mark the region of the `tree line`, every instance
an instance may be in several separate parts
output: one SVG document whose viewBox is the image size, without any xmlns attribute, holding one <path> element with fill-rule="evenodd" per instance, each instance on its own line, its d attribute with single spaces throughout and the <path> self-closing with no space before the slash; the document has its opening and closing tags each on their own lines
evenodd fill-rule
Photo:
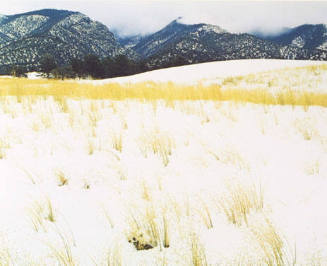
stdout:
<svg viewBox="0 0 327 266">
<path fill-rule="evenodd" d="M 150 67 L 147 61 L 144 60 L 136 61 L 130 59 L 125 55 L 119 55 L 115 57 L 108 57 L 101 59 L 97 55 L 91 54 L 85 56 L 81 59 L 75 58 L 71 60 L 69 64 L 61 66 L 57 65 L 55 58 L 48 53 L 41 58 L 40 63 L 39 70 L 48 78 L 64 79 L 69 78 L 87 78 L 100 79 L 131 75 L 148 71 L 150 70 L 182 65 L 187 64 L 186 60 L 180 56 L 167 63 Z M 11 75 L 18 77 L 22 77 L 26 76 L 26 69 L 22 66 L 13 66 L 11 70 Z"/>
</svg>

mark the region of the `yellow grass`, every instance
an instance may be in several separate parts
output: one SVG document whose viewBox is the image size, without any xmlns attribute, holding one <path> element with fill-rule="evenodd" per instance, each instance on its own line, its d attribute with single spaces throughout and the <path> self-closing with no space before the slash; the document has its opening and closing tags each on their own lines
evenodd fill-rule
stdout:
<svg viewBox="0 0 327 266">
<path fill-rule="evenodd" d="M 205 86 L 200 83 L 197 85 L 178 85 L 171 82 L 161 83 L 147 82 L 132 84 L 119 84 L 115 83 L 99 85 L 94 85 L 90 83 L 81 83 L 70 80 L 65 81 L 53 80 L 30 80 L 22 78 L 4 79 L 0 79 L 0 96 L 55 96 L 56 100 L 62 103 L 62 109 L 67 112 L 66 98 L 110 99 L 115 100 L 134 99 L 151 101 L 152 100 L 165 100 L 168 102 L 179 100 L 204 100 L 225 101 L 246 102 L 259 104 L 280 105 L 291 105 L 308 106 L 312 105 L 321 106 L 327 106 L 327 93 L 302 90 L 295 91 L 291 89 L 296 85 L 301 86 L 301 77 L 295 74 L 289 86 L 280 84 L 275 80 L 276 78 L 273 73 L 263 75 L 254 81 L 252 75 L 242 77 L 228 78 L 220 85 L 217 84 Z M 299 70 L 312 75 L 318 70 L 320 74 L 325 70 L 325 66 L 304 67 Z M 244 89 L 241 84 L 250 82 L 256 86 L 252 89 Z M 272 83 L 277 83 L 277 88 L 273 90 L 266 89 Z M 64 97 L 64 100 L 60 100 L 59 97 Z M 298 68 L 293 71 L 299 71 Z"/>
<path fill-rule="evenodd" d="M 145 212 L 137 212 L 131 213 L 129 219 L 128 218 L 129 229 L 126 233 L 129 242 L 132 243 L 137 250 L 144 250 L 151 249 L 155 247 L 159 246 L 160 250 L 163 248 L 169 248 L 170 244 L 168 221 L 164 213 L 157 213 L 157 211 L 152 204 L 146 207 Z"/>
<path fill-rule="evenodd" d="M 1 159 L 5 158 L 6 154 L 6 149 L 10 148 L 9 142 L 5 139 L 4 138 L 0 138 L 0 159 Z"/>
<path fill-rule="evenodd" d="M 240 225 L 244 222 L 248 225 L 248 215 L 253 211 L 258 211 L 263 209 L 264 205 L 263 192 L 260 186 L 250 185 L 245 185 L 240 183 L 234 182 L 229 182 L 227 185 L 227 189 L 228 193 L 222 198 L 218 201 L 219 210 L 220 208 L 226 216 L 229 222 L 234 223 L 232 224 Z"/>
<path fill-rule="evenodd" d="M 220 101 L 245 102 L 278 105 L 300 105 L 306 107 L 312 105 L 327 106 L 327 93 L 296 91 L 282 87 L 277 81 L 269 82 L 270 86 L 277 86 L 277 90 L 268 90 L 264 81 L 261 86 L 250 90 L 242 88 L 242 77 L 225 79 L 225 84 L 206 86 L 201 85 L 185 86 L 168 83 L 142 83 L 131 85 L 108 84 L 96 86 L 70 81 L 11 79 L 0 79 L 0 109 L 1 115 L 14 118 L 28 116 L 31 121 L 26 125 L 38 133 L 57 133 L 58 143 L 68 150 L 74 151 L 74 145 L 61 139 L 59 132 L 69 126 L 69 132 L 81 139 L 85 146 L 85 153 L 92 155 L 98 151 L 110 151 L 110 156 L 108 162 L 127 187 L 133 178 L 123 154 L 129 152 L 130 139 L 136 141 L 141 153 L 144 157 L 158 156 L 167 171 L 173 171 L 175 157 L 179 156 L 178 149 L 182 146 L 192 145 L 192 141 L 197 141 L 197 131 L 184 134 L 183 139 L 159 123 L 163 107 L 174 108 L 185 113 L 198 116 L 200 123 L 218 123 L 226 119 L 236 122 L 241 120 L 240 111 L 236 108 L 237 104 L 231 103 L 226 110 Z M 123 265 L 128 256 L 124 248 L 124 243 L 140 254 L 161 257 L 157 265 L 174 265 L 169 256 L 184 248 L 190 257 L 185 258 L 187 265 L 211 265 L 211 247 L 200 237 L 203 230 L 214 234 L 219 227 L 220 217 L 224 217 L 234 227 L 247 233 L 252 239 L 251 245 L 259 255 L 257 264 L 245 263 L 225 265 L 295 265 L 296 252 L 293 259 L 289 254 L 288 243 L 273 222 L 265 214 L 270 212 L 269 197 L 265 197 L 260 184 L 239 180 L 227 182 L 225 190 L 213 196 L 216 209 L 212 208 L 212 204 L 201 197 L 193 199 L 194 194 L 188 192 L 175 199 L 172 195 L 179 194 L 173 189 L 171 196 L 169 183 L 179 179 L 178 175 L 171 180 L 169 175 L 161 171 L 149 172 L 149 180 L 156 179 L 153 183 L 147 182 L 147 172 L 141 172 L 138 183 L 133 181 L 133 186 L 128 193 L 140 192 L 139 199 L 135 199 L 127 212 L 121 211 L 126 217 L 124 232 L 127 236 L 119 241 L 110 243 L 110 249 L 106 251 L 106 265 Z M 43 198 L 30 204 L 27 210 L 27 217 L 31 227 L 40 237 L 56 229 L 57 242 L 46 243 L 53 259 L 60 265 L 79 265 L 74 242 L 73 238 L 58 229 L 62 215 L 54 198 Z M 218 148 L 199 137 L 201 144 L 211 156 L 203 160 L 205 165 L 218 163 L 247 174 L 251 173 L 251 161 L 238 149 L 228 145 Z M 136 135 L 128 135 L 133 129 L 133 118 L 127 116 L 134 111 L 134 102 L 100 101 L 72 101 L 76 99 L 106 99 L 115 100 L 134 99 L 147 102 L 149 112 L 146 117 L 151 123 L 150 129 L 145 122 Z M 0 162 L 4 164 L 16 154 L 9 149 L 27 141 L 13 131 L 10 124 L 7 131 L 0 132 Z M 314 120 L 291 118 L 294 123 L 290 125 L 304 139 L 309 141 L 315 138 L 323 143 L 319 125 Z M 52 173 L 57 186 L 62 187 L 68 186 L 74 188 L 75 175 L 71 176 L 69 171 L 58 170 Z M 32 172 L 21 165 L 22 172 L 32 185 L 42 185 L 48 176 L 42 173 Z M 313 158 L 304 166 L 306 175 L 317 175 L 325 168 L 321 159 Z M 12 265 L 12 250 L 0 249 L 0 265 Z M 108 213 L 105 207 L 104 212 L 111 229 L 121 228 L 121 221 L 115 219 L 115 211 Z M 93 190 L 93 184 L 101 181 L 93 180 L 93 172 L 87 173 L 83 177 L 83 188 Z M 282 114 L 275 112 L 271 116 L 272 122 L 284 126 L 281 119 Z M 205 224 L 200 232 L 191 228 L 199 220 Z M 42 149 L 38 145 L 34 151 L 46 155 L 52 148 Z M 122 121 L 117 128 L 110 124 L 117 116 Z M 101 134 L 100 129 L 104 122 L 110 126 L 105 128 L 108 132 Z M 319 257 L 313 257 L 312 265 L 318 265 Z M 212 105 L 207 103 L 201 100 L 217 101 Z M 118 185 L 119 194 L 126 193 Z M 265 109 L 269 116 L 270 107 L 265 105 Z M 254 77 L 250 76 L 248 81 L 254 83 Z M 248 254 L 241 251 L 245 261 Z M 157 100 L 163 100 L 165 104 L 161 106 Z M 187 242 L 181 242 L 180 233 Z M 194 100 L 191 104 L 183 100 Z M 111 183 L 111 175 L 106 176 Z M 262 132 L 266 131 L 263 123 Z"/>
<path fill-rule="evenodd" d="M 107 258 L 105 265 L 110 266 L 119 266 L 123 265 L 122 258 L 123 260 L 121 253 L 121 248 L 120 246 L 116 244 L 110 249 L 108 253 Z"/>
<path fill-rule="evenodd" d="M 39 232 L 42 228 L 46 233 L 47 229 L 45 225 L 46 221 L 55 222 L 55 219 L 53 207 L 51 202 L 49 198 L 45 198 L 44 200 L 40 201 L 35 201 L 32 205 L 28 210 L 28 214 L 32 225 L 33 225 L 33 229 L 37 232 Z"/>
<path fill-rule="evenodd" d="M 148 156 L 148 152 L 152 152 L 154 154 L 158 155 L 162 160 L 164 166 L 167 166 L 169 162 L 169 157 L 172 153 L 173 149 L 175 146 L 175 144 L 172 136 L 169 135 L 164 132 L 162 132 L 158 129 L 155 130 L 151 132 L 149 132 L 140 138 L 141 144 L 142 142 L 142 147 L 140 147 L 144 156 Z"/>
<path fill-rule="evenodd" d="M 192 261 L 192 265 L 195 266 L 206 266 L 208 265 L 206 257 L 204 248 L 200 242 L 200 241 L 197 235 L 196 234 L 192 234 L 191 237 L 191 247 Z"/>
<path fill-rule="evenodd" d="M 273 224 L 268 218 L 264 218 L 261 222 L 251 229 L 251 230 L 259 245 L 261 250 L 265 256 L 265 265 L 273 266 L 274 265 L 278 266 L 287 265 L 295 265 L 293 262 L 295 258 L 291 258 L 291 262 L 289 257 L 287 257 L 285 253 L 285 244 L 282 237 L 277 231 Z"/>
<path fill-rule="evenodd" d="M 53 256 L 59 265 L 68 266 L 73 266 L 77 265 L 74 260 L 72 250 L 73 243 L 72 242 L 66 234 L 62 232 L 58 229 L 56 229 L 56 231 L 60 239 L 60 243 L 57 244 L 59 245 L 54 245 L 51 243 L 47 243 L 50 249 Z"/>
<path fill-rule="evenodd" d="M 57 171 L 55 174 L 57 178 L 58 186 L 63 186 L 68 184 L 69 180 L 65 174 L 65 173 L 61 171 Z"/>
</svg>

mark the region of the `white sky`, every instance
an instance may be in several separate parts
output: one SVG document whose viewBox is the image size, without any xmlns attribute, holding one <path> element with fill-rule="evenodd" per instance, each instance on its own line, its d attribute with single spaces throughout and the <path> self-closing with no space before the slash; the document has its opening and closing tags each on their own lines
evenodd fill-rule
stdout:
<svg viewBox="0 0 327 266">
<path fill-rule="evenodd" d="M 178 0 L 158 1 L 149 1 L 87 0 L 7 0 L 0 4 L 0 14 L 6 15 L 25 12 L 45 8 L 49 8 L 66 9 L 81 12 L 105 24 L 112 30 L 119 30 L 121 35 L 143 34 L 150 33 L 160 29 L 177 17 L 182 16 L 187 23 L 197 23 L 201 22 L 215 24 L 233 32 L 246 32 L 256 30 L 275 32 L 284 27 L 291 27 L 306 23 L 315 24 L 322 23 L 327 24 L 327 1 L 313 1 L 309 2 L 299 1 L 288 2 L 284 1 L 254 1 L 250 2 L 246 1 L 230 1 L 226 2 L 218 1 L 184 1 Z"/>
</svg>

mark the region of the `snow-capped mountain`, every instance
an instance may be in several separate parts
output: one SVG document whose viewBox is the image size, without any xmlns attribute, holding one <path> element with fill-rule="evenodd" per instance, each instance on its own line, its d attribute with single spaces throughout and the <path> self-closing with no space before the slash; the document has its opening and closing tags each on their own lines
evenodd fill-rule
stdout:
<svg viewBox="0 0 327 266">
<path fill-rule="evenodd" d="M 139 41 L 133 48 L 137 53 L 144 57 L 149 57 L 154 55 L 173 43 L 178 41 L 188 36 L 196 35 L 201 34 L 201 32 L 209 32 L 222 33 L 226 32 L 226 31 L 217 26 L 205 24 L 197 24 L 191 25 L 180 23 L 178 18 L 169 24 L 161 30 L 155 33 L 140 39 Z"/>
<path fill-rule="evenodd" d="M 327 51 L 327 24 L 319 24 L 313 25 L 309 24 L 305 24 L 294 28 L 289 29 L 281 34 L 273 36 L 269 36 L 262 37 L 266 39 L 282 45 L 289 45 L 295 47 L 303 48 L 311 50 L 316 49 L 320 50 Z"/>
<path fill-rule="evenodd" d="M 178 18 L 159 31 L 145 36 L 137 35 L 123 38 L 117 37 L 103 24 L 93 20 L 81 13 L 64 10 L 44 9 L 26 13 L 8 16 L 0 15 L 0 73 L 8 72 L 13 65 L 21 65 L 26 66 L 28 70 L 38 69 L 42 57 L 46 54 L 52 54 L 59 65 L 67 64 L 74 58 L 82 58 L 88 54 L 94 54 L 102 58 L 125 54 L 131 59 L 142 59 L 151 68 L 159 68 L 167 66 L 224 60 L 265 58 L 292 59 L 327 60 L 327 34 L 326 25 L 303 25 L 276 36 L 265 36 L 258 34 L 251 34 L 243 33 L 239 34 L 231 33 L 215 25 L 205 24 L 185 24 Z"/>
<path fill-rule="evenodd" d="M 8 68 L 12 65 L 24 65 L 29 69 L 37 67 L 43 54 L 49 54 L 53 55 L 59 65 L 67 63 L 73 58 L 80 58 L 87 54 L 95 54 L 101 57 L 114 56 L 119 54 L 126 53 L 132 57 L 136 54 L 121 47 L 107 27 L 99 22 L 92 20 L 82 13 L 63 10 L 46 9 L 26 13 L 0 17 L 0 65 L 2 69 Z"/>
<path fill-rule="evenodd" d="M 243 59 L 268 58 L 287 59 L 302 59 L 327 60 L 327 51 L 318 50 L 318 46 L 309 46 L 293 45 L 290 43 L 276 42 L 272 40 L 261 38 L 248 33 L 236 34 L 228 32 L 218 26 L 206 24 L 195 24 L 191 25 L 181 23 L 178 18 L 169 24 L 161 30 L 157 32 L 142 38 L 135 42 L 130 47 L 144 58 L 148 59 L 150 67 L 169 65 L 172 60 L 179 58 L 181 64 L 205 62 L 220 60 Z"/>
</svg>

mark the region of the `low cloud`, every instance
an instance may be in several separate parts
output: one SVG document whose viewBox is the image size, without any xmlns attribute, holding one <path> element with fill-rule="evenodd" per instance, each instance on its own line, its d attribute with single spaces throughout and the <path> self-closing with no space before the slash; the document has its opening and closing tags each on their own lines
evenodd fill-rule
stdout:
<svg viewBox="0 0 327 266">
<path fill-rule="evenodd" d="M 182 16 L 185 23 L 208 23 L 218 25 L 223 28 L 232 32 L 249 32 L 258 31 L 266 33 L 274 33 L 283 30 L 287 27 L 293 27 L 304 23 L 315 24 L 322 23 L 327 24 L 327 2 L 320 1 L 302 2 L 298 1 L 288 2 L 283 1 L 271 2 L 258 1 L 252 2 L 242 1 L 238 2 L 190 1 L 107 1 L 97 0 L 93 1 L 77 0 L 56 0 L 44 1 L 22 0 L 14 0 L 0 6 L 0 14 L 11 14 L 29 11 L 37 9 L 48 8 L 67 9 L 81 12 L 107 25 L 109 29 L 117 31 L 122 35 L 147 34 L 158 30 L 177 17 Z"/>
</svg>

